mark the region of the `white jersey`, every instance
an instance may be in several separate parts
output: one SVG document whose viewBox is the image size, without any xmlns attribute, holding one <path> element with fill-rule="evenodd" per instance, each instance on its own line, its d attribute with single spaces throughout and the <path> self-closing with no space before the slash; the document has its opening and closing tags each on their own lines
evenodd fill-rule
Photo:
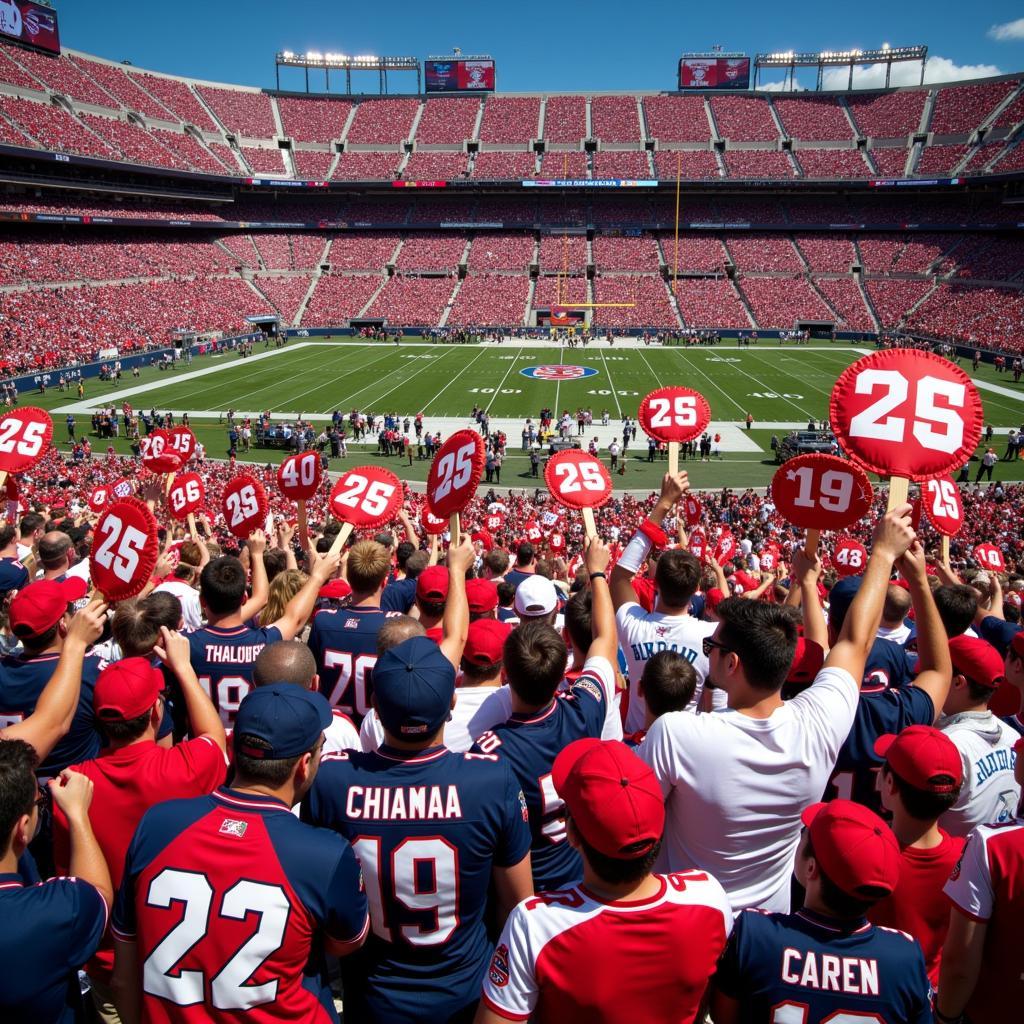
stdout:
<svg viewBox="0 0 1024 1024">
<path fill-rule="evenodd" d="M 335 707 L 332 712 L 332 721 L 324 731 L 324 741 L 322 749 L 322 755 L 340 753 L 347 750 L 360 750 L 360 735 L 351 719 Z M 300 817 L 300 804 L 296 804 L 291 810 L 296 817 Z"/>
<path fill-rule="evenodd" d="M 204 618 L 198 592 L 185 581 L 173 578 L 164 581 L 156 587 L 155 591 L 166 591 L 179 599 L 182 609 L 184 632 L 192 632 L 204 626 Z"/>
<path fill-rule="evenodd" d="M 790 907 L 790 877 L 802 827 L 800 816 L 804 808 L 821 799 L 841 748 L 853 724 L 859 697 L 859 683 L 844 669 L 824 668 L 808 688 L 764 719 L 755 719 L 730 709 L 701 715 L 673 711 L 655 720 L 636 753 L 653 768 L 666 798 L 666 826 L 662 857 L 669 870 L 695 867 L 713 874 L 723 885 L 735 912 L 747 908 L 786 913 Z"/>
<path fill-rule="evenodd" d="M 619 644 L 626 660 L 629 683 L 629 703 L 624 732 L 631 734 L 644 729 L 646 704 L 638 694 L 638 685 L 647 661 L 656 653 L 666 650 L 676 651 L 693 665 L 697 676 L 697 688 L 691 706 L 695 708 L 699 703 L 704 683 L 709 672 L 709 661 L 703 654 L 702 641 L 712 635 L 717 627 L 716 623 L 698 620 L 688 614 L 672 616 L 656 611 L 647 614 L 638 603 L 630 602 L 617 609 L 616 616 Z"/>
<path fill-rule="evenodd" d="M 963 765 L 963 783 L 958 801 L 939 819 L 942 827 L 952 835 L 965 836 L 979 824 L 1012 822 L 1022 793 L 1014 778 L 1015 753 L 1012 748 L 1021 735 L 989 711 L 964 713 L 940 718 L 938 728 L 946 734 L 958 748 Z"/>
</svg>

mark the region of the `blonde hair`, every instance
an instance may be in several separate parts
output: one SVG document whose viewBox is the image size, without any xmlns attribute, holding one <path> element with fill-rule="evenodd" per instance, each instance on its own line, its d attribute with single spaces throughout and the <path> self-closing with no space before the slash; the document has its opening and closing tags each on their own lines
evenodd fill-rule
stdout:
<svg viewBox="0 0 1024 1024">
<path fill-rule="evenodd" d="M 361 594 L 374 593 L 384 581 L 391 566 L 390 554 L 384 546 L 374 541 L 364 540 L 353 545 L 348 556 L 346 568 L 347 580 L 354 591 Z"/>
<path fill-rule="evenodd" d="M 260 626 L 268 626 L 275 622 L 283 616 L 286 607 L 290 601 L 302 588 L 309 578 L 305 573 L 295 569 L 289 569 L 278 574 L 270 584 L 268 602 L 260 614 L 259 619 Z"/>
</svg>

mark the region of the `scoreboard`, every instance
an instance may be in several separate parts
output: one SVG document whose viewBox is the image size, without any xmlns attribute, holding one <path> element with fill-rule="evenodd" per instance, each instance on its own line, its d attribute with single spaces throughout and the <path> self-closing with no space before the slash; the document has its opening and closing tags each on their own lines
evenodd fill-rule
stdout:
<svg viewBox="0 0 1024 1024">
<path fill-rule="evenodd" d="M 443 59 L 429 58 L 424 63 L 425 92 L 468 92 L 493 91 L 495 87 L 495 61 L 489 58 L 476 59 L 468 58 Z"/>
<path fill-rule="evenodd" d="M 684 91 L 691 90 L 748 90 L 750 81 L 750 57 L 743 54 L 719 54 L 684 54 L 679 61 L 679 89 Z"/>
<path fill-rule="evenodd" d="M 0 0 L 0 37 L 5 37 L 54 54 L 60 54 L 60 46 L 56 10 L 28 0 Z"/>
</svg>

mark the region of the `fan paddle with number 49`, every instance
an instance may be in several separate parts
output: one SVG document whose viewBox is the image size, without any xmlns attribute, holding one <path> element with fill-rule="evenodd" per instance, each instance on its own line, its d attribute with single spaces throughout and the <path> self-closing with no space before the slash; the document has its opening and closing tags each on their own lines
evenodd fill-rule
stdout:
<svg viewBox="0 0 1024 1024">
<path fill-rule="evenodd" d="M 581 511 L 588 540 L 597 536 L 593 509 L 605 505 L 611 497 L 613 488 L 611 477 L 600 460 L 579 449 L 569 449 L 558 453 L 549 459 L 545 468 L 545 481 L 551 494 L 560 505 Z"/>
</svg>

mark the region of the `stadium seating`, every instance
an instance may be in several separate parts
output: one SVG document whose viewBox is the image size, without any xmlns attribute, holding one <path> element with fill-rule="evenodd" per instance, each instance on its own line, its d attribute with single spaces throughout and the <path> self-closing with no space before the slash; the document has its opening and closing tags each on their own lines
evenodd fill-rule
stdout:
<svg viewBox="0 0 1024 1024">
<path fill-rule="evenodd" d="M 1008 281 L 1017 279 L 1024 270 L 1024 249 L 1018 239 L 1010 237 L 960 236 L 955 239 L 958 243 L 946 262 L 956 267 L 954 277 L 958 280 Z"/>
<path fill-rule="evenodd" d="M 283 323 L 290 325 L 297 323 L 297 315 L 301 304 L 310 286 L 311 278 L 305 274 L 300 276 L 261 276 L 254 279 L 254 284 L 281 316 Z"/>
<path fill-rule="evenodd" d="M 538 126 L 541 102 L 538 97 L 501 97 L 491 96 L 486 99 L 480 133 L 480 140 L 485 143 L 504 144 L 525 143 L 538 137 Z"/>
<path fill-rule="evenodd" d="M 659 149 L 653 153 L 657 179 L 675 181 L 680 168 L 682 180 L 714 180 L 720 177 L 718 164 L 714 153 L 708 150 L 684 151 L 675 151 Z"/>
<path fill-rule="evenodd" d="M 328 143 L 340 139 L 353 104 L 345 100 L 289 97 L 280 97 L 276 100 L 285 135 L 298 142 L 309 142 Z"/>
<path fill-rule="evenodd" d="M 593 281 L 594 303 L 622 303 L 620 307 L 598 307 L 593 310 L 593 324 L 601 329 L 606 327 L 623 329 L 649 327 L 654 328 L 678 328 L 679 321 L 672 307 L 665 282 L 658 275 L 604 275 L 598 274 Z"/>
<path fill-rule="evenodd" d="M 893 268 L 899 273 L 924 273 L 940 260 L 943 254 L 955 246 L 960 240 L 960 236 L 944 234 L 914 234 L 906 236 L 906 243 Z M 941 264 L 935 268 L 936 272 L 947 272 L 953 267 L 951 263 L 943 268 Z"/>
<path fill-rule="evenodd" d="M 257 269 L 261 269 L 262 263 L 259 251 L 256 247 L 252 237 L 247 233 L 234 233 L 224 235 L 219 238 L 219 243 L 234 255 L 241 266 Z"/>
<path fill-rule="evenodd" d="M 796 173 L 788 156 L 785 152 L 774 150 L 727 150 L 723 155 L 728 177 L 756 179 L 761 178 L 786 178 L 795 177 Z"/>
<path fill-rule="evenodd" d="M 416 142 L 422 144 L 460 144 L 465 140 L 473 138 L 475 126 L 480 107 L 480 101 L 475 98 L 465 98 L 445 97 L 426 100 L 416 131 Z"/>
<path fill-rule="evenodd" d="M 652 173 L 646 152 L 630 151 L 612 151 L 602 150 L 593 154 L 593 177 L 609 179 L 651 179 Z"/>
<path fill-rule="evenodd" d="M 536 177 L 536 158 L 533 152 L 486 151 L 477 154 L 470 177 L 483 180 L 522 180 Z"/>
<path fill-rule="evenodd" d="M 522 325 L 526 309 L 529 290 L 529 279 L 526 275 L 471 274 L 463 280 L 447 323 L 452 326 L 477 326 L 481 327 L 500 326 L 516 327 Z"/>
<path fill-rule="evenodd" d="M 24 88 L 39 91 L 43 91 L 43 83 L 31 75 L 12 58 L 22 51 L 0 45 L 0 81 L 10 84 L 19 88 Z M 8 53 L 12 54 L 9 58 Z"/>
<path fill-rule="evenodd" d="M 679 271 L 718 273 L 723 271 L 727 261 L 727 254 L 719 238 L 712 235 L 698 235 L 682 234 L 679 238 Z M 670 270 L 675 266 L 675 236 L 669 232 L 660 234 L 661 247 Z"/>
<path fill-rule="evenodd" d="M 848 273 L 857 260 L 852 238 L 846 235 L 828 234 L 802 234 L 795 237 L 796 244 L 812 271 Z"/>
<path fill-rule="evenodd" d="M 657 243 L 652 236 L 645 237 L 596 235 L 593 241 L 593 252 L 594 262 L 598 272 L 605 270 L 626 270 L 641 273 L 658 272 L 659 263 Z"/>
<path fill-rule="evenodd" d="M 262 92 L 252 92 L 235 89 L 214 88 L 200 85 L 196 90 L 228 131 L 249 138 L 268 139 L 277 135 L 270 98 Z"/>
<path fill-rule="evenodd" d="M 82 122 L 61 107 L 43 104 L 20 98 L 0 96 L 0 112 L 41 144 L 44 149 L 60 152 L 81 154 L 110 160 L 119 159 L 120 154 L 95 133 L 84 126 Z"/>
<path fill-rule="evenodd" d="M 439 152 L 417 151 L 411 154 L 402 172 L 402 177 L 409 180 L 454 180 L 465 176 L 467 172 L 468 156 L 463 152 Z"/>
<path fill-rule="evenodd" d="M 852 93 L 846 96 L 846 103 L 862 136 L 878 138 L 895 138 L 906 137 L 918 130 L 927 95 L 927 90 L 902 90 L 891 93 L 865 94 Z"/>
<path fill-rule="evenodd" d="M 726 277 L 712 278 L 687 278 L 678 280 L 675 295 L 684 326 L 699 327 L 713 327 L 750 329 L 752 324 L 733 284 Z"/>
<path fill-rule="evenodd" d="M 333 180 L 390 180 L 397 177 L 402 156 L 400 152 L 380 152 L 346 151 L 341 154 L 332 175 Z"/>
<path fill-rule="evenodd" d="M 283 159 L 282 151 L 276 147 L 272 148 L 242 146 L 241 151 L 244 160 L 254 174 L 267 174 L 279 177 L 286 175 L 286 169 Z"/>
<path fill-rule="evenodd" d="M 397 268 L 402 271 L 455 271 L 462 257 L 466 247 L 466 240 L 462 235 L 449 233 L 423 233 L 409 236 L 405 239 L 396 262 Z"/>
<path fill-rule="evenodd" d="M 162 145 L 148 132 L 136 123 L 83 112 L 78 116 L 96 134 L 106 139 L 113 149 L 118 151 L 129 161 L 136 164 L 164 166 L 179 169 L 191 169 L 188 164 Z"/>
<path fill-rule="evenodd" d="M 534 256 L 534 242 L 532 236 L 524 233 L 480 233 L 474 239 L 471 246 L 468 264 L 470 272 L 483 272 L 497 270 L 526 270 Z"/>
<path fill-rule="evenodd" d="M 390 278 L 369 308 L 366 315 L 370 317 L 379 317 L 396 324 L 434 326 L 440 323 L 456 282 L 448 277 L 422 277 L 397 274 Z"/>
<path fill-rule="evenodd" d="M 544 122 L 543 137 L 549 142 L 577 143 L 586 136 L 586 98 L 578 95 L 569 96 L 552 96 L 547 98 L 544 110 Z"/>
<path fill-rule="evenodd" d="M 968 286 L 956 283 L 942 283 L 908 319 L 907 326 L 911 329 L 933 336 L 982 343 L 988 347 L 999 347 L 1020 352 L 1023 346 L 1019 326 L 1024 322 L 1024 293 L 1018 290 Z"/>
<path fill-rule="evenodd" d="M 904 177 L 908 154 L 908 150 L 902 147 L 897 148 L 875 148 L 870 151 L 870 157 L 874 162 L 879 174 L 884 177 L 900 178 Z"/>
<path fill-rule="evenodd" d="M 799 272 L 803 270 L 803 265 L 788 236 L 772 235 L 732 235 L 726 237 L 726 243 L 733 260 L 738 268 L 746 272 L 754 271 L 771 272 L 794 271 Z"/>
<path fill-rule="evenodd" d="M 705 142 L 711 139 L 711 129 L 707 117 L 703 97 L 692 95 L 682 96 L 645 96 L 642 101 L 648 136 L 660 141 Z"/>
<path fill-rule="evenodd" d="M 79 69 L 69 56 L 51 56 L 37 50 L 4 46 L 4 51 L 11 60 L 22 66 L 31 76 L 56 93 L 77 101 L 119 110 L 119 102 Z"/>
<path fill-rule="evenodd" d="M 109 95 L 116 98 L 124 107 L 152 118 L 174 121 L 176 117 L 134 81 L 122 66 L 106 64 L 73 55 L 68 58 L 84 73 L 103 88 Z"/>
<path fill-rule="evenodd" d="M 814 279 L 815 285 L 839 316 L 841 329 L 870 332 L 875 330 L 874 321 L 865 303 L 863 295 L 855 280 L 849 277 L 839 277 L 833 278 L 819 277 Z"/>
<path fill-rule="evenodd" d="M 992 168 L 992 173 L 1009 173 L 1024 169 L 1024 147 L 1019 142 L 1010 149 L 996 161 Z"/>
<path fill-rule="evenodd" d="M 970 147 L 965 145 L 931 145 L 923 148 L 915 170 L 916 176 L 927 176 L 937 174 L 952 174 L 955 168 L 969 152 Z"/>
<path fill-rule="evenodd" d="M 787 135 L 800 140 L 829 141 L 850 140 L 853 136 L 852 128 L 838 100 L 832 97 L 807 96 L 803 97 L 773 97 L 773 104 Z"/>
<path fill-rule="evenodd" d="M 937 135 L 969 133 L 982 124 L 1000 102 L 1019 84 L 1015 80 L 971 85 L 958 85 L 948 86 L 938 91 L 931 118 L 930 130 Z"/>
<path fill-rule="evenodd" d="M 342 275 L 332 273 L 321 276 L 317 282 L 302 319 L 303 325 L 307 327 L 344 325 L 350 318 L 358 316 L 385 280 L 378 274 Z"/>
<path fill-rule="evenodd" d="M 419 101 L 414 99 L 371 99 L 361 101 L 358 105 L 355 116 L 346 137 L 347 143 L 366 144 L 396 144 L 410 138 L 412 133 L 412 124 L 419 107 Z"/>
<path fill-rule="evenodd" d="M 333 152 L 293 149 L 292 154 L 297 176 L 301 179 L 310 180 L 327 180 L 335 157 Z"/>
<path fill-rule="evenodd" d="M 250 235 L 266 269 L 281 270 L 307 270 L 318 266 L 328 237 L 320 233 L 290 233 L 261 232 Z"/>
<path fill-rule="evenodd" d="M 207 110 L 199 101 L 188 84 L 178 79 L 150 74 L 143 72 L 129 71 L 129 76 L 183 122 L 193 125 L 205 131 L 215 131 L 217 127 Z"/>
<path fill-rule="evenodd" d="M 152 127 L 149 133 L 159 146 L 173 154 L 181 164 L 190 169 L 198 172 L 221 175 L 226 174 L 237 174 L 237 168 L 230 168 L 223 163 L 192 135 L 185 132 Z"/>
<path fill-rule="evenodd" d="M 931 288 L 930 282 L 916 279 L 896 279 L 892 280 L 867 280 L 866 291 L 883 329 L 895 328 L 899 326 L 912 306 L 923 298 Z"/>
<path fill-rule="evenodd" d="M 858 150 L 846 149 L 800 148 L 794 152 L 806 178 L 864 178 L 869 176 L 871 172 Z"/>
<path fill-rule="evenodd" d="M 557 235 L 544 235 L 540 241 L 540 268 L 542 272 L 560 272 L 567 271 L 571 274 L 580 273 L 584 270 L 587 260 L 587 246 L 586 239 L 578 235 L 561 236 Z"/>
<path fill-rule="evenodd" d="M 993 127 L 998 127 L 1013 128 L 1024 120 L 1024 92 L 1016 96 L 998 115 L 993 122 Z"/>
<path fill-rule="evenodd" d="M 793 329 L 798 319 L 829 321 L 834 319 L 831 312 L 805 278 L 796 276 L 783 278 L 773 277 L 752 277 L 744 276 L 738 285 L 746 298 L 759 328 L 770 329 Z"/>
<path fill-rule="evenodd" d="M 580 274 L 559 279 L 556 275 L 542 276 L 537 279 L 532 306 L 533 310 L 549 308 L 553 305 L 590 302 L 587 279 Z"/>
<path fill-rule="evenodd" d="M 581 179 L 589 177 L 587 154 L 581 151 L 548 151 L 542 155 L 540 167 L 540 178 L 545 179 Z"/>
<path fill-rule="evenodd" d="M 333 271 L 373 270 L 379 273 L 382 267 L 391 261 L 400 239 L 398 232 L 379 231 L 371 233 L 355 232 L 346 232 L 335 236 L 331 244 L 328 259 Z"/>
<path fill-rule="evenodd" d="M 632 96 L 618 96 L 604 95 L 591 97 L 591 135 L 605 142 L 639 142 L 641 132 L 636 98 Z"/>
<path fill-rule="evenodd" d="M 718 129 L 719 136 L 734 141 L 774 141 L 780 136 L 770 110 L 768 100 L 763 97 L 729 96 L 716 96 L 710 99 L 712 112 Z"/>
</svg>

